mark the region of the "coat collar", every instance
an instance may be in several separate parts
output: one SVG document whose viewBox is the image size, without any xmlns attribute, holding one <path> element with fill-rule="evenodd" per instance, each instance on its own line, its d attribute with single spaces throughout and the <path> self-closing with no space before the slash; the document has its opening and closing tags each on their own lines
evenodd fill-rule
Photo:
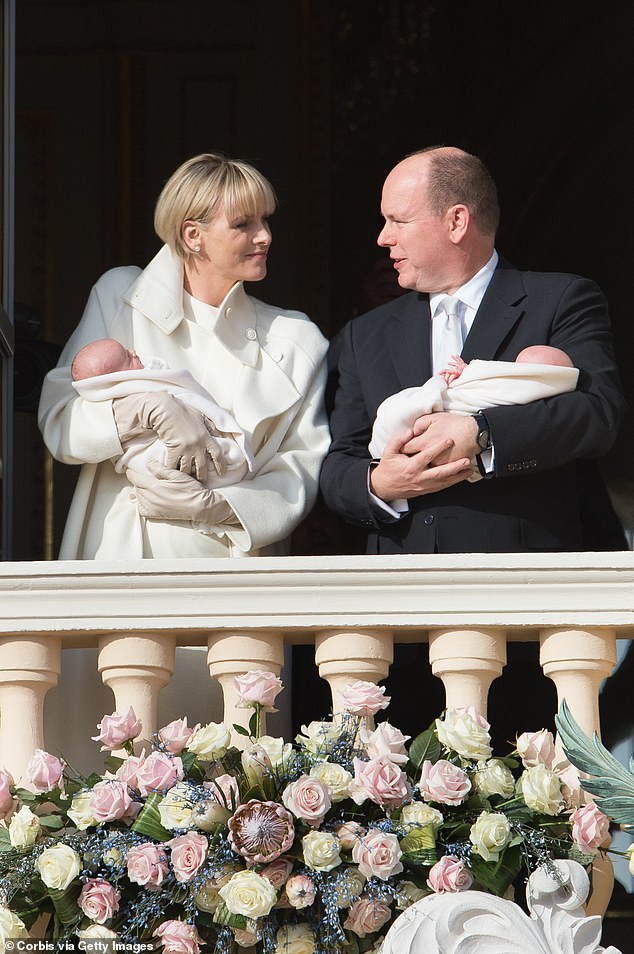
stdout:
<svg viewBox="0 0 634 954">
<path fill-rule="evenodd" d="M 465 341 L 461 357 L 467 362 L 475 358 L 494 359 L 508 334 L 524 313 L 524 304 L 526 293 L 521 274 L 517 269 L 504 260 L 500 259 L 477 313 L 470 331 Z"/>
<path fill-rule="evenodd" d="M 128 304 L 158 326 L 165 334 L 171 334 L 185 318 L 183 303 L 183 265 L 166 244 L 150 262 L 123 297 Z M 218 319 L 214 330 L 218 338 L 227 349 L 241 360 L 243 364 L 253 367 L 257 364 L 260 348 L 257 338 L 257 317 L 252 301 L 244 290 L 242 283 L 238 282 L 229 291 L 220 306 Z"/>
</svg>

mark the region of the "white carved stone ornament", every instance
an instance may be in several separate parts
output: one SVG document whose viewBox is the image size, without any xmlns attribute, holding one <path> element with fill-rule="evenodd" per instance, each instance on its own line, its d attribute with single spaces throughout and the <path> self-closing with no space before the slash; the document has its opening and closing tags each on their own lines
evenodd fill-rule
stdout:
<svg viewBox="0 0 634 954">
<path fill-rule="evenodd" d="M 527 895 L 530 917 L 514 902 L 479 891 L 429 895 L 408 908 L 395 922 L 386 936 L 381 954 L 622 954 L 614 947 L 600 947 L 602 923 L 598 916 L 586 917 L 583 906 L 589 894 L 589 879 L 582 866 L 573 861 L 557 860 L 555 864 L 559 872 L 558 879 L 543 868 L 531 874 L 527 887 Z"/>
</svg>

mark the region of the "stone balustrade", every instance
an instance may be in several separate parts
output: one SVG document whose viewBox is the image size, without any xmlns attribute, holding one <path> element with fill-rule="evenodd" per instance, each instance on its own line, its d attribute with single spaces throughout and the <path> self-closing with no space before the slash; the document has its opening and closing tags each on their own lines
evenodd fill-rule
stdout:
<svg viewBox="0 0 634 954">
<path fill-rule="evenodd" d="M 250 711 L 237 707 L 233 676 L 258 668 L 281 672 L 286 644 L 313 643 L 320 674 L 331 685 L 334 711 L 338 710 L 338 690 L 351 679 L 382 680 L 388 673 L 395 642 L 428 642 L 432 670 L 444 683 L 447 706 L 473 705 L 485 715 L 490 684 L 504 672 L 507 641 L 539 641 L 542 670 L 555 682 L 559 701 L 565 697 L 575 718 L 587 733 L 599 728 L 598 689 L 616 663 L 616 639 L 630 639 L 634 632 L 634 553 L 600 553 L 277 558 L 201 561 L 0 563 L 0 765 L 19 778 L 34 748 L 45 748 L 44 701 L 47 691 L 58 682 L 66 648 L 97 647 L 99 673 L 114 695 L 113 710 L 132 706 L 142 720 L 146 737 L 157 729 L 157 696 L 172 677 L 177 646 L 206 646 L 209 675 L 223 687 L 226 723 L 246 724 Z M 597 910 L 605 909 L 611 888 L 608 876 L 596 898 Z"/>
</svg>

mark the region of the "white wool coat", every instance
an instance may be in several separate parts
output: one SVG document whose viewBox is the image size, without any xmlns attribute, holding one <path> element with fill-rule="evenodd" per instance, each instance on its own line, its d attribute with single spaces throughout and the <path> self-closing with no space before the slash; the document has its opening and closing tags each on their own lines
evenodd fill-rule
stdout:
<svg viewBox="0 0 634 954">
<path fill-rule="evenodd" d="M 165 245 L 144 270 L 134 267 L 116 268 L 104 274 L 93 287 L 82 320 L 66 345 L 57 367 L 46 376 L 37 417 L 46 445 L 56 460 L 83 465 L 68 515 L 60 553 L 60 559 L 124 559 L 146 557 L 252 556 L 285 552 L 286 539 L 314 504 L 321 462 L 330 444 L 324 404 L 326 341 L 316 326 L 302 313 L 274 308 L 247 295 L 241 283 L 234 285 L 220 307 L 217 319 L 208 325 L 193 320 L 183 291 L 183 265 Z M 110 403 L 84 401 L 71 385 L 70 364 L 77 351 L 91 341 L 109 336 L 140 352 L 155 354 L 174 368 L 184 368 L 232 414 L 246 434 L 254 457 L 254 469 L 241 483 L 221 489 L 240 524 L 214 526 L 209 534 L 198 533 L 190 521 L 145 520 L 138 514 L 132 486 L 111 462 L 123 453 Z"/>
</svg>

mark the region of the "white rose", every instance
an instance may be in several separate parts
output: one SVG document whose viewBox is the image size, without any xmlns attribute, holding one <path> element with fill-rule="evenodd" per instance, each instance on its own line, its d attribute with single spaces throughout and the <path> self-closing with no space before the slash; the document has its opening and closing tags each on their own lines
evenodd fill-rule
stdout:
<svg viewBox="0 0 634 954">
<path fill-rule="evenodd" d="M 307 866 L 319 871 L 330 871 L 341 863 L 339 852 L 340 844 L 337 838 L 329 832 L 313 831 L 302 838 L 302 845 L 304 860 Z"/>
<path fill-rule="evenodd" d="M 97 825 L 97 821 L 94 816 L 90 808 L 90 803 L 92 795 L 91 789 L 77 793 L 73 796 L 71 806 L 68 810 L 67 814 L 75 824 L 79 830 L 85 830 L 89 827 Z"/>
<path fill-rule="evenodd" d="M 634 877 L 634 843 L 632 843 L 627 849 L 628 865 L 630 874 Z"/>
<path fill-rule="evenodd" d="M 243 915 L 248 918 L 254 919 L 268 915 L 277 899 L 277 893 L 269 881 L 252 870 L 243 870 L 233 875 L 226 885 L 221 887 L 219 893 L 230 913 Z"/>
<path fill-rule="evenodd" d="M 304 923 L 297 924 L 285 924 L 277 930 L 275 954 L 311 954 L 315 949 L 315 937 L 313 932 L 309 925 Z"/>
<path fill-rule="evenodd" d="M 17 848 L 24 848 L 32 846 L 37 839 L 41 828 L 39 819 L 27 806 L 23 806 L 17 813 L 13 815 L 9 824 L 9 836 L 12 847 Z"/>
<path fill-rule="evenodd" d="M 476 791 L 482 795 L 487 796 L 496 794 L 507 798 L 511 796 L 515 790 L 515 779 L 512 773 L 500 759 L 491 759 L 486 761 L 479 761 L 472 777 L 472 783 Z"/>
<path fill-rule="evenodd" d="M 231 811 L 218 803 L 213 797 L 208 800 L 197 803 L 190 818 L 194 825 L 201 830 L 210 832 L 215 830 L 218 824 L 225 824 L 232 815 Z"/>
<path fill-rule="evenodd" d="M 312 721 L 308 726 L 302 725 L 301 730 L 304 735 L 298 735 L 295 740 L 312 754 L 316 756 L 324 757 L 330 754 L 341 733 L 341 729 L 331 722 L 319 721 Z"/>
<path fill-rule="evenodd" d="M 519 780 L 518 787 L 527 806 L 534 811 L 549 815 L 556 815 L 560 812 L 564 805 L 559 777 L 542 763 L 525 770 Z"/>
<path fill-rule="evenodd" d="M 511 832 L 509 820 L 504 814 L 482 812 L 470 830 L 470 840 L 476 852 L 486 861 L 498 861 L 500 854 L 509 842 L 511 838 Z"/>
<path fill-rule="evenodd" d="M 426 895 L 428 892 L 420 888 L 411 881 L 403 881 L 398 883 L 396 898 L 396 907 L 401 911 L 406 909 Z"/>
<path fill-rule="evenodd" d="M 35 864 L 42 880 L 47 887 L 63 891 L 77 878 L 81 870 L 81 859 L 78 853 L 68 845 L 61 843 L 44 850 L 37 860 Z"/>
<path fill-rule="evenodd" d="M 187 749 L 206 761 L 210 761 L 221 758 L 226 754 L 231 742 L 230 732 L 224 723 L 211 723 L 196 730 L 187 742 Z"/>
<path fill-rule="evenodd" d="M 4 954 L 5 950 L 5 940 L 9 939 L 28 938 L 29 935 L 25 925 L 19 917 L 7 907 L 0 906 L 0 954 Z"/>
<path fill-rule="evenodd" d="M 448 709 L 445 714 L 444 720 L 436 719 L 436 730 L 439 741 L 447 748 L 468 759 L 487 759 L 491 754 L 490 737 L 484 721 L 477 713 L 462 709 Z"/>
<path fill-rule="evenodd" d="M 401 813 L 401 823 L 406 826 L 413 825 L 423 827 L 428 825 L 432 826 L 435 833 L 442 826 L 444 818 L 441 812 L 424 802 L 415 801 L 403 806 Z"/>
<path fill-rule="evenodd" d="M 343 800 L 348 797 L 349 791 L 349 785 L 353 778 L 352 774 L 336 763 L 324 762 L 319 762 L 310 769 L 310 776 L 314 777 L 321 781 L 330 791 L 332 802 L 338 802 Z"/>
<path fill-rule="evenodd" d="M 175 785 L 169 790 L 158 806 L 159 813 L 162 826 L 168 830 L 181 829 L 187 829 L 193 827 L 193 803 L 190 791 L 190 786 L 183 782 Z"/>
<path fill-rule="evenodd" d="M 118 938 L 118 934 L 101 924 L 93 923 L 86 927 L 77 931 L 78 939 L 90 941 L 96 939 L 114 940 Z"/>
<path fill-rule="evenodd" d="M 352 866 L 348 866 L 340 871 L 339 876 L 334 885 L 338 908 L 349 908 L 354 902 L 363 892 L 366 882 L 365 876 L 361 873 L 357 867 Z"/>
<path fill-rule="evenodd" d="M 269 758 L 273 769 L 285 768 L 289 763 L 293 750 L 292 743 L 285 743 L 282 738 L 267 736 L 262 736 L 257 740 L 257 744 L 265 751 Z"/>
</svg>

